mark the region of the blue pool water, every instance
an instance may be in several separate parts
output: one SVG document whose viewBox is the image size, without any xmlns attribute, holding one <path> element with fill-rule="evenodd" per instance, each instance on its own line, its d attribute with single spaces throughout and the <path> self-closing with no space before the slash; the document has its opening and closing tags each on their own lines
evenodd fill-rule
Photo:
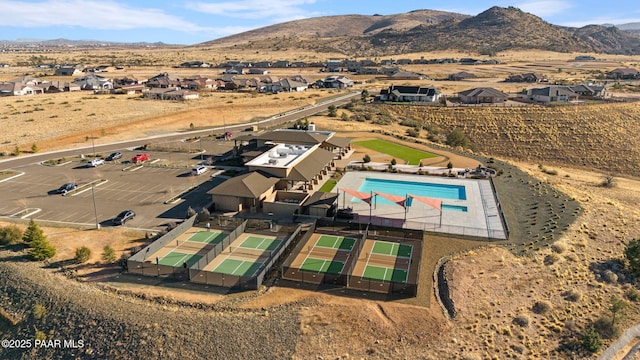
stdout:
<svg viewBox="0 0 640 360">
<path fill-rule="evenodd" d="M 446 204 L 442 204 L 442 210 L 454 211 L 463 212 L 468 212 L 468 210 L 467 206 L 451 205 Z"/>
<path fill-rule="evenodd" d="M 394 195 L 406 196 L 408 194 L 439 199 L 466 200 L 466 192 L 465 187 L 460 185 L 438 184 L 423 182 L 418 182 L 391 180 L 384 179 L 366 178 L 358 190 L 358 191 L 368 193 L 372 191 L 376 191 Z M 375 198 L 378 204 L 392 204 L 389 200 L 379 196 Z M 466 211 L 461 209 L 450 209 L 448 210 Z M 442 207 L 446 208 L 447 204 Z"/>
</svg>

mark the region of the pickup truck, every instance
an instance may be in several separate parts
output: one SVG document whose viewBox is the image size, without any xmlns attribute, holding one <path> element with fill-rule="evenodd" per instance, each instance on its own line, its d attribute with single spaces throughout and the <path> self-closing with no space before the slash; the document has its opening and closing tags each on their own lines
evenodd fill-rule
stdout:
<svg viewBox="0 0 640 360">
<path fill-rule="evenodd" d="M 149 159 L 149 154 L 143 153 L 139 153 L 141 154 L 136 154 L 131 160 L 131 162 L 135 163 L 139 162 L 143 162 Z"/>
</svg>

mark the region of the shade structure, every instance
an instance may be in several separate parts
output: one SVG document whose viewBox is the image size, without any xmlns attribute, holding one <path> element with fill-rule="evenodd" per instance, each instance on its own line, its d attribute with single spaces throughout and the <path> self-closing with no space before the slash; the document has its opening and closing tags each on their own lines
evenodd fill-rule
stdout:
<svg viewBox="0 0 640 360">
<path fill-rule="evenodd" d="M 433 207 L 441 212 L 442 210 L 442 200 L 419 196 L 409 194 L 408 197 L 410 197 L 428 205 L 432 207 Z"/>
<path fill-rule="evenodd" d="M 406 208 L 406 204 L 407 198 L 406 196 L 395 195 L 378 192 L 374 192 L 375 195 L 380 196 L 381 196 L 394 203 L 401 206 Z"/>
<path fill-rule="evenodd" d="M 342 188 L 340 188 L 340 190 L 357 198 L 365 202 L 370 205 L 371 205 L 372 197 L 373 197 L 371 193 L 360 192 L 358 191 Z"/>
</svg>

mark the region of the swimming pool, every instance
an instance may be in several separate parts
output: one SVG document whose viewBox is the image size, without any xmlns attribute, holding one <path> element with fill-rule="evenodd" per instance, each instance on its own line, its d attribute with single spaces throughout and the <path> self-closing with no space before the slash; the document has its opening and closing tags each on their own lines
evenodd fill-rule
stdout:
<svg viewBox="0 0 640 360">
<path fill-rule="evenodd" d="M 468 212 L 468 207 L 466 206 L 452 205 L 446 204 L 442 204 L 442 210 L 456 211 L 461 212 Z"/>
<path fill-rule="evenodd" d="M 368 193 L 372 191 L 376 191 L 394 195 L 405 196 L 408 194 L 440 199 L 461 200 L 466 200 L 466 191 L 465 186 L 460 185 L 440 184 L 421 182 L 403 181 L 386 179 L 366 178 L 362 183 L 358 191 Z M 378 204 L 393 204 L 388 200 L 379 196 L 375 198 Z M 461 210 L 455 209 L 459 211 L 465 211 Z"/>
</svg>

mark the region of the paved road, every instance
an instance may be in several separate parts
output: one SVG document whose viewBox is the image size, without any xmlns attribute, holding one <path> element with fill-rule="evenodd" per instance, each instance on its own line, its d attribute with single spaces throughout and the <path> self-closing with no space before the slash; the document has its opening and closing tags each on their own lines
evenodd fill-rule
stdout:
<svg viewBox="0 0 640 360">
<path fill-rule="evenodd" d="M 627 346 L 637 340 L 640 336 L 640 324 L 632 327 L 626 330 L 621 337 L 612 344 L 599 356 L 598 360 L 609 360 L 615 358 L 626 360 L 634 359 L 640 350 L 640 345 L 637 344 L 630 349 L 625 353 L 623 351 Z"/>
<path fill-rule="evenodd" d="M 96 152 L 109 152 L 126 148 L 138 147 L 152 141 L 165 141 L 178 140 L 204 134 L 208 135 L 225 129 L 228 131 L 238 131 L 254 125 L 270 126 L 289 122 L 324 111 L 331 105 L 338 106 L 348 103 L 352 98 L 360 96 L 360 92 L 351 92 L 342 96 L 320 102 L 314 105 L 293 110 L 258 121 L 231 125 L 223 127 L 221 126 L 202 130 L 183 132 L 176 132 L 144 138 L 94 146 Z M 30 155 L 0 160 L 0 170 L 44 161 L 50 159 L 53 153 L 56 158 L 77 156 L 82 153 L 93 152 L 93 146 L 84 146 L 76 148 Z"/>
</svg>

